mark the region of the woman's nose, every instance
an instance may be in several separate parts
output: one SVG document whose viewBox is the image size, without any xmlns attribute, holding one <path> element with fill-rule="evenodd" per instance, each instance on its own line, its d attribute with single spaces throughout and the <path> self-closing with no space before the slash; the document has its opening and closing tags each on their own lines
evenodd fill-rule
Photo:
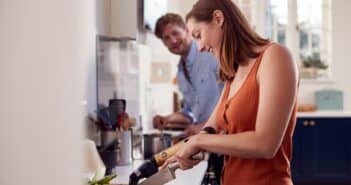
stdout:
<svg viewBox="0 0 351 185">
<path fill-rule="evenodd" d="M 204 49 L 204 45 L 202 44 L 197 40 L 196 39 L 196 44 L 199 51 L 202 52 Z"/>
<path fill-rule="evenodd" d="M 204 52 L 206 50 L 204 45 L 200 44 L 198 44 L 198 49 L 200 52 Z"/>
</svg>

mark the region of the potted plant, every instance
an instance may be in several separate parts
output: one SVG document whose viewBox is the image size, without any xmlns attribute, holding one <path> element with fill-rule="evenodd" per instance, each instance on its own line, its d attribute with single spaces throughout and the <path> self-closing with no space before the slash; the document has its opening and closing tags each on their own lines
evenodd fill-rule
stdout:
<svg viewBox="0 0 351 185">
<path fill-rule="evenodd" d="M 301 73 L 302 71 L 302 77 L 305 78 L 315 79 L 319 77 L 328 67 L 320 58 L 318 54 L 313 54 L 311 55 L 306 57 L 302 57 L 302 68 Z"/>
</svg>

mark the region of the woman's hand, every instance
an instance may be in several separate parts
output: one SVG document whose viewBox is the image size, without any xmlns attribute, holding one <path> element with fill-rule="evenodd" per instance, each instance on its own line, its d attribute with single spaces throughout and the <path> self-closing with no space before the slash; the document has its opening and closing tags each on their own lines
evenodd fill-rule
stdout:
<svg viewBox="0 0 351 185">
<path fill-rule="evenodd" d="M 174 154 L 173 156 L 167 159 L 162 165 L 162 166 L 159 167 L 159 170 L 166 168 L 169 164 L 177 162 L 177 160 Z"/>
<path fill-rule="evenodd" d="M 198 135 L 193 135 L 195 136 L 191 136 L 187 142 L 185 143 L 184 144 L 177 153 L 165 161 L 163 165 L 159 168 L 162 169 L 166 168 L 169 164 L 176 162 L 177 162 L 182 170 L 190 169 L 191 168 L 200 162 L 200 160 L 194 160 L 190 158 L 194 155 L 195 155 L 201 151 L 199 147 L 197 146 L 197 142 L 200 136 Z"/>
<path fill-rule="evenodd" d="M 199 135 L 195 135 L 189 138 L 188 142 L 184 143 L 183 147 L 171 158 L 170 157 L 169 162 L 173 162 L 175 161 L 179 163 L 180 168 L 184 170 L 192 168 L 194 166 L 200 162 L 200 160 L 196 160 L 192 159 L 192 156 L 195 155 L 201 151 L 201 150 L 198 145 L 198 142 L 201 136 L 198 134 Z"/>
</svg>

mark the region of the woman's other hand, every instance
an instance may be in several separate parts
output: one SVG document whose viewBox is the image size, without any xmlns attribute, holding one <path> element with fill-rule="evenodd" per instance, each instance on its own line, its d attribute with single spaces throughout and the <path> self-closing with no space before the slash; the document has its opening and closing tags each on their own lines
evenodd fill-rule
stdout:
<svg viewBox="0 0 351 185">
<path fill-rule="evenodd" d="M 196 155 L 197 153 L 201 152 L 200 148 L 198 146 L 198 142 L 201 136 L 199 135 L 194 135 L 189 138 L 189 141 L 184 144 L 184 145 L 174 156 L 180 167 L 180 168 L 184 170 L 192 168 L 194 166 L 200 162 L 200 160 L 196 160 L 192 159 L 192 156 Z"/>
</svg>

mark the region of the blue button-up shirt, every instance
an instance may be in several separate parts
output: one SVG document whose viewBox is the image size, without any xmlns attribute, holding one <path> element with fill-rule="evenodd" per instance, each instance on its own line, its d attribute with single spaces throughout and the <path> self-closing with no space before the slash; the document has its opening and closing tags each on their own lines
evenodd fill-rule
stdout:
<svg viewBox="0 0 351 185">
<path fill-rule="evenodd" d="M 189 73 L 191 83 L 186 79 L 182 62 L 179 62 L 178 67 L 177 79 L 179 86 L 179 88 L 183 95 L 183 107 L 180 112 L 186 116 L 192 119 L 193 123 L 202 123 L 207 121 L 217 103 L 221 93 L 223 87 L 223 83 L 219 83 L 219 79 L 218 75 L 219 69 L 219 64 L 212 54 L 206 52 L 202 52 L 198 51 L 197 46 L 193 40 L 188 56 L 184 59 Z"/>
</svg>

